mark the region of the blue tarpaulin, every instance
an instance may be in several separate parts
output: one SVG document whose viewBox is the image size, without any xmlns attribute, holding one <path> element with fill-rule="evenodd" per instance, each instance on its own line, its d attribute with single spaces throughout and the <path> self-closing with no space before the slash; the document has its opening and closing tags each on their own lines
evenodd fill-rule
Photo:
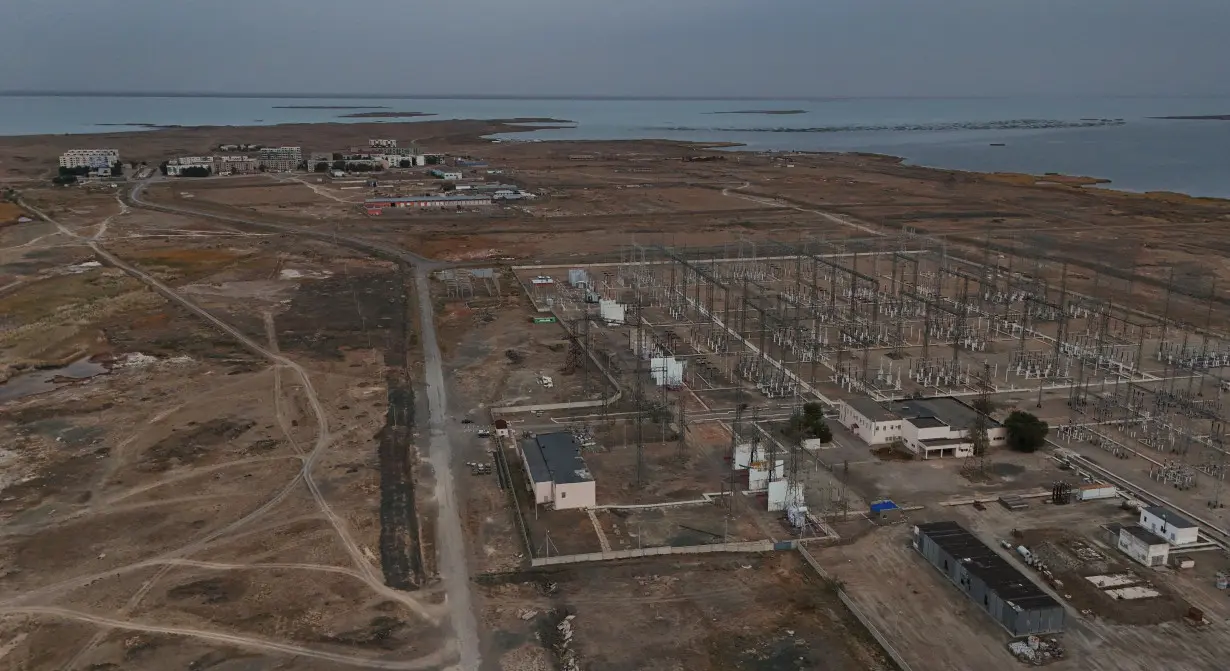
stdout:
<svg viewBox="0 0 1230 671">
<path fill-rule="evenodd" d="M 898 506 L 893 501 L 885 499 L 886 500 L 875 501 L 870 504 L 870 511 L 873 513 L 881 513 L 893 510 L 897 510 Z"/>
</svg>

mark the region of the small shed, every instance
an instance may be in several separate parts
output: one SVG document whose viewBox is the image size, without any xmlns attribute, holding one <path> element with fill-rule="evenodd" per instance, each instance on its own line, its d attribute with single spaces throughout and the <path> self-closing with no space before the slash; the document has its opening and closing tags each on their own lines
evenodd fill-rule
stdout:
<svg viewBox="0 0 1230 671">
<path fill-rule="evenodd" d="M 511 436 L 511 430 L 507 421 L 503 419 L 496 419 L 493 424 L 497 436 L 506 438 Z"/>
</svg>

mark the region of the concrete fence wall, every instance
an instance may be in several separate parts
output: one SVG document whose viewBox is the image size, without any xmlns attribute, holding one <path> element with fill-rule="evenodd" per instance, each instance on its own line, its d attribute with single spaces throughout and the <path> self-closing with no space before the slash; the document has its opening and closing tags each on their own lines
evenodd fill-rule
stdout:
<svg viewBox="0 0 1230 671">
<path fill-rule="evenodd" d="M 726 552 L 733 553 L 764 552 L 776 550 L 793 549 L 794 542 L 778 543 L 771 541 L 752 541 L 746 542 L 713 544 L 675 547 L 667 546 L 615 551 L 533 558 L 532 563 L 534 567 L 646 557 L 681 554 L 696 554 Z"/>
<path fill-rule="evenodd" d="M 910 667 L 884 636 L 867 617 L 842 588 L 838 587 L 837 592 L 839 598 L 862 625 L 866 628 L 881 647 L 901 671 L 913 671 Z M 808 564 L 824 579 L 831 581 L 834 579 L 819 564 L 803 544 L 797 544 L 797 549 Z"/>
</svg>

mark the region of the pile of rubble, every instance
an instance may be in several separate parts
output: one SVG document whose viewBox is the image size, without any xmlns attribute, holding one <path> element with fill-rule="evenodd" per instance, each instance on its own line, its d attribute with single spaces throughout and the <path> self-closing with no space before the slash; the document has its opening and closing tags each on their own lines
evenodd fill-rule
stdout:
<svg viewBox="0 0 1230 671">
<path fill-rule="evenodd" d="M 1019 661 L 1036 666 L 1041 666 L 1064 658 L 1065 651 L 1061 643 L 1056 639 L 1052 638 L 1046 639 L 1036 636 L 1030 636 L 1022 641 L 1012 641 L 1008 646 L 1010 650 Z"/>
<path fill-rule="evenodd" d="M 556 645 L 554 651 L 560 663 L 560 670 L 565 671 L 580 671 L 580 663 L 576 652 L 572 647 L 573 630 L 571 622 L 575 617 L 574 613 L 565 617 L 557 626 L 559 634 L 559 641 Z"/>
</svg>

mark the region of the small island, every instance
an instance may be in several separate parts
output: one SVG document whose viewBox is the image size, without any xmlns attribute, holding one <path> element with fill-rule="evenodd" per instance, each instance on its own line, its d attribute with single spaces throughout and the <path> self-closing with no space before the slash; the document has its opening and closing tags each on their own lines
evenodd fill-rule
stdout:
<svg viewBox="0 0 1230 671">
<path fill-rule="evenodd" d="M 1221 114 L 1219 115 L 1182 115 L 1170 116 L 1148 117 L 1152 119 L 1167 120 L 1213 120 L 1230 121 L 1230 114 Z"/>
<path fill-rule="evenodd" d="M 761 110 L 740 110 L 728 111 L 710 112 L 707 114 L 735 114 L 758 115 L 789 115 L 802 114 L 807 112 L 807 110 L 797 109 L 778 110 L 766 109 Z"/>
<path fill-rule="evenodd" d="M 323 110 L 364 110 L 389 109 L 385 106 L 342 106 L 320 105 L 279 105 L 271 107 L 274 109 L 300 109 Z"/>
<path fill-rule="evenodd" d="M 375 111 L 373 112 L 362 112 L 340 115 L 340 118 L 409 118 L 435 116 L 433 113 L 411 112 L 383 111 Z"/>
</svg>

